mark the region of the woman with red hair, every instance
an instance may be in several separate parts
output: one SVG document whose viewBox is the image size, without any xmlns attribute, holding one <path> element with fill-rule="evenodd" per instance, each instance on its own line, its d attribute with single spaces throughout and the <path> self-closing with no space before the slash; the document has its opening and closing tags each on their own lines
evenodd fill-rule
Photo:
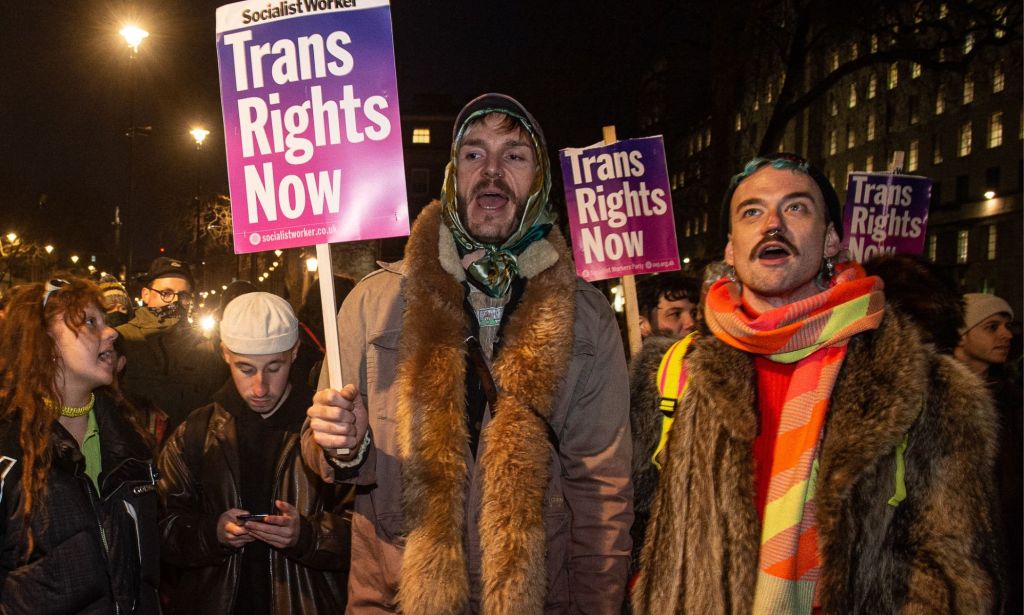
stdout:
<svg viewBox="0 0 1024 615">
<path fill-rule="evenodd" d="M 118 333 L 105 324 L 100 289 L 88 280 L 69 278 L 18 287 L 11 294 L 4 319 L 0 320 L 0 602 L 5 613 L 159 613 L 157 589 L 159 575 L 156 480 L 151 451 L 144 434 L 115 398 L 113 345 Z"/>
</svg>

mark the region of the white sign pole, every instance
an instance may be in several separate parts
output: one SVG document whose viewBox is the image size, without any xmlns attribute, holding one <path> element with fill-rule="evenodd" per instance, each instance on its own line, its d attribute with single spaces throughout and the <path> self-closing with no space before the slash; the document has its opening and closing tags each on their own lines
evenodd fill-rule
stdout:
<svg viewBox="0 0 1024 615">
<path fill-rule="evenodd" d="M 329 387 L 333 389 L 341 389 L 343 385 L 342 378 L 340 352 L 337 322 L 337 313 L 335 309 L 335 295 L 333 269 L 329 244 L 316 244 L 317 264 L 319 275 L 325 343 L 326 349 L 325 362 L 328 369 Z M 344 448 L 338 448 L 336 454 L 345 455 L 350 454 L 350 449 Z"/>
</svg>

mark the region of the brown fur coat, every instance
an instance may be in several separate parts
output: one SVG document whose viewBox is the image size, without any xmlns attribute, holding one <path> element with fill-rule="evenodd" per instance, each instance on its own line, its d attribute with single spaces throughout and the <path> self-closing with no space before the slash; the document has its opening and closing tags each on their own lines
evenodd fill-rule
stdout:
<svg viewBox="0 0 1024 615">
<path fill-rule="evenodd" d="M 992 408 L 982 384 L 958 364 L 920 344 L 913 326 L 889 311 L 878 330 L 853 338 L 832 397 L 823 441 L 817 490 L 822 607 L 824 613 L 988 613 L 999 600 L 991 513 L 992 489 L 990 482 L 996 427 Z M 665 463 L 642 555 L 642 578 L 633 595 L 636 614 L 714 613 L 750 614 L 757 570 L 760 525 L 753 503 L 753 464 L 751 443 L 758 429 L 755 397 L 756 381 L 751 358 L 708 335 L 694 344 L 688 354 L 690 390 L 672 428 Z M 905 435 L 910 439 L 904 455 L 907 498 L 895 508 L 887 503 L 894 490 L 895 449 Z"/>
<path fill-rule="evenodd" d="M 497 615 L 583 612 L 612 614 L 621 604 L 629 551 L 628 530 L 632 520 L 627 378 L 620 338 L 607 300 L 591 286 L 577 279 L 566 245 L 557 229 L 528 248 L 519 258 L 521 273 L 528 281 L 519 304 L 502 331 L 502 345 L 490 368 L 499 390 L 493 415 L 484 418 L 477 458 L 470 453 L 465 404 L 466 338 L 470 330 L 464 305 L 464 276 L 451 235 L 442 227 L 436 202 L 421 213 L 407 245 L 405 261 L 369 276 L 352 292 L 339 317 L 345 378 L 358 372 L 370 415 L 374 446 L 354 482 L 365 486 L 356 499 L 349 611 L 435 615 L 480 612 Z M 327 480 L 335 478 L 315 450 L 309 457 Z M 547 422 L 561 441 L 558 453 L 551 448 Z"/>
</svg>

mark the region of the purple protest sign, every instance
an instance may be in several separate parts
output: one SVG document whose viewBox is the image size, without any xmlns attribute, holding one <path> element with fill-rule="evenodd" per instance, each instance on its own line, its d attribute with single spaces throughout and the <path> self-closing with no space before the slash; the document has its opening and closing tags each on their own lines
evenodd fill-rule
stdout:
<svg viewBox="0 0 1024 615">
<path fill-rule="evenodd" d="M 662 136 L 656 136 L 615 142 L 610 145 L 597 145 L 582 149 L 568 148 L 560 151 L 560 157 L 566 201 L 577 273 L 586 280 L 592 281 L 637 274 L 676 270 L 680 268 L 669 182 Z"/>
<path fill-rule="evenodd" d="M 236 254 L 408 234 L 408 215 L 390 12 L 387 0 L 341 0 L 285 0 L 272 5 L 263 0 L 251 0 L 218 7 L 216 14 L 217 47 Z"/>
<path fill-rule="evenodd" d="M 853 261 L 862 262 L 877 254 L 888 253 L 923 254 L 925 236 L 931 196 L 932 181 L 927 177 L 878 173 L 854 172 L 849 175 L 846 203 L 843 216 L 844 245 L 848 250 Z"/>
</svg>

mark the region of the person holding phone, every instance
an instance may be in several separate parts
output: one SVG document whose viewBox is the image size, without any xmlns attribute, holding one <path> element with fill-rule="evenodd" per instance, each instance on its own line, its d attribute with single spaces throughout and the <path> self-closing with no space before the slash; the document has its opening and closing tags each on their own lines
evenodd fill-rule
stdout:
<svg viewBox="0 0 1024 615">
<path fill-rule="evenodd" d="M 310 392 L 288 377 L 298 351 L 298 322 L 288 302 L 270 293 L 256 292 L 237 297 L 226 306 L 221 324 L 221 351 L 232 375 L 209 404 L 193 411 L 167 442 L 158 462 L 163 476 L 159 486 L 163 511 L 161 526 L 164 561 L 177 569 L 177 581 L 167 594 L 173 612 L 266 614 L 340 612 L 345 606 L 345 581 L 349 557 L 349 521 L 345 514 L 347 489 L 324 483 L 304 467 L 300 452 L 299 437 Z"/>
</svg>

